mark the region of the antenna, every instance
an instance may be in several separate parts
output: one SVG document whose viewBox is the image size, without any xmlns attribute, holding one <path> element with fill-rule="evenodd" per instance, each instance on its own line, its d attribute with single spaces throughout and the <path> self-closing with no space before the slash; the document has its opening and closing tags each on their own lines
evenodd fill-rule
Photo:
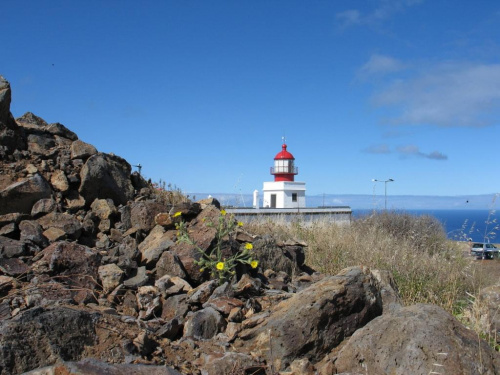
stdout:
<svg viewBox="0 0 500 375">
<path fill-rule="evenodd" d="M 286 137 L 284 136 L 282 136 L 282 143 L 285 144 L 286 142 Z"/>
<path fill-rule="evenodd" d="M 141 175 L 142 165 L 140 164 L 136 165 L 134 165 L 132 166 L 138 168 L 139 175 Z"/>
</svg>

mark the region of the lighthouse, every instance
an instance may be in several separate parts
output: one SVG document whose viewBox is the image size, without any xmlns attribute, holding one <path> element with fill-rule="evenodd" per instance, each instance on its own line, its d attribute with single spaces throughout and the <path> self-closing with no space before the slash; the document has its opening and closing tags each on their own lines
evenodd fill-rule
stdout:
<svg viewBox="0 0 500 375">
<path fill-rule="evenodd" d="M 305 182 L 299 182 L 295 181 L 295 177 L 298 173 L 298 169 L 295 165 L 295 158 L 287 149 L 287 145 L 284 138 L 281 151 L 277 153 L 274 159 L 274 166 L 270 168 L 270 172 L 274 177 L 274 181 L 263 183 L 263 208 L 305 208 Z"/>
</svg>

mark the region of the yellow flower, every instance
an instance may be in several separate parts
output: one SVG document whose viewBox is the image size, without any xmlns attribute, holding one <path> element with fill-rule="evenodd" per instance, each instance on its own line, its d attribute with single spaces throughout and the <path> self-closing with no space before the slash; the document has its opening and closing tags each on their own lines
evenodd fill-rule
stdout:
<svg viewBox="0 0 500 375">
<path fill-rule="evenodd" d="M 200 268 L 199 272 L 202 273 L 204 272 L 204 268 Z"/>
<path fill-rule="evenodd" d="M 253 249 L 253 245 L 250 243 L 246 243 L 245 245 L 245 249 L 247 250 L 251 250 Z"/>
<path fill-rule="evenodd" d="M 182 215 L 182 213 L 183 212 L 179 211 L 177 212 L 173 215 L 174 219 L 176 217 L 178 217 Z"/>
<path fill-rule="evenodd" d="M 239 221 L 238 220 L 237 226 L 239 227 L 241 227 L 245 224 L 243 222 Z"/>
<path fill-rule="evenodd" d="M 224 270 L 224 268 L 225 264 L 222 262 L 218 262 L 216 265 L 217 270 Z"/>
<path fill-rule="evenodd" d="M 250 264 L 253 269 L 257 268 L 259 263 L 257 260 L 252 260 Z"/>
<path fill-rule="evenodd" d="M 226 215 L 226 212 L 223 208 L 220 212 L 221 215 L 224 216 Z"/>
</svg>

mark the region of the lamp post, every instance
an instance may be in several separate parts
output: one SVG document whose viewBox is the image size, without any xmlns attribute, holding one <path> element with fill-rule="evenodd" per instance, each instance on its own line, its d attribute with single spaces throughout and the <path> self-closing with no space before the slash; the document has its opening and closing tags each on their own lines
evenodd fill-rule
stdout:
<svg viewBox="0 0 500 375">
<path fill-rule="evenodd" d="M 391 178 L 391 179 L 386 180 L 382 181 L 383 180 L 372 179 L 373 182 L 382 182 L 384 183 L 385 191 L 385 210 L 387 210 L 387 184 L 388 182 L 392 182 L 395 180 Z"/>
</svg>

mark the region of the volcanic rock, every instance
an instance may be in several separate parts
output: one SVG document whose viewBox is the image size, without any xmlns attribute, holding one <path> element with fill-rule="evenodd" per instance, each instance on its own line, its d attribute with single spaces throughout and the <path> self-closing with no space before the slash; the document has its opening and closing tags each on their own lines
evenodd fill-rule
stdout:
<svg viewBox="0 0 500 375">
<path fill-rule="evenodd" d="M 31 213 L 32 207 L 38 200 L 51 197 L 52 191 L 49 184 L 38 172 L 35 176 L 29 177 L 22 181 L 12 184 L 0 192 L 0 215 L 17 212 L 18 213 Z"/>
<path fill-rule="evenodd" d="M 99 153 L 90 157 L 83 166 L 80 174 L 81 182 L 79 193 L 84 197 L 86 202 L 90 205 L 96 198 L 101 199 L 112 199 L 116 205 L 125 204 L 133 198 L 134 189 L 130 181 L 130 176 L 131 168 L 130 164 L 120 157 L 108 154 Z"/>
<path fill-rule="evenodd" d="M 346 372 L 360 373 L 367 372 L 374 375 L 381 375 L 390 373 L 423 375 L 435 372 L 450 374 L 498 374 L 500 370 L 500 359 L 497 352 L 485 342 L 478 339 L 477 334 L 466 328 L 448 313 L 438 306 L 419 304 L 398 309 L 373 320 L 364 327 L 356 331 L 339 352 L 334 362 L 339 373 Z"/>
</svg>

